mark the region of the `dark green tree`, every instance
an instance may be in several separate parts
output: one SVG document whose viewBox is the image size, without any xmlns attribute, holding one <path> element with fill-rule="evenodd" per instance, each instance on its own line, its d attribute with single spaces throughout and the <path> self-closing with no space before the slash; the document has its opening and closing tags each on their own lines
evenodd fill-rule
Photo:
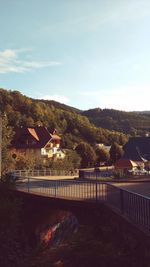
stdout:
<svg viewBox="0 0 150 267">
<path fill-rule="evenodd" d="M 13 157 L 14 169 L 21 170 L 34 169 L 34 168 L 36 165 L 36 159 L 34 155 L 35 154 L 30 153 L 29 155 L 27 154 L 16 153 L 14 157 L 14 154 Z M 38 158 L 38 164 L 40 164 L 40 160 Z"/>
<path fill-rule="evenodd" d="M 69 150 L 66 152 L 66 156 L 65 161 L 67 161 L 71 163 L 72 169 L 78 169 L 80 166 L 81 162 L 81 158 L 79 154 L 74 150 Z"/>
<path fill-rule="evenodd" d="M 111 147 L 110 152 L 110 158 L 112 163 L 113 163 L 122 157 L 124 152 L 123 153 L 123 148 L 115 142 L 114 142 Z"/>
<path fill-rule="evenodd" d="M 79 155 L 78 155 L 76 151 L 72 150 L 66 150 L 65 153 L 66 154 L 64 159 L 57 159 L 54 157 L 51 159 L 47 159 L 47 161 L 45 163 L 45 167 L 50 168 L 54 170 L 65 170 L 69 171 L 67 170 L 73 171 L 79 168 L 80 166 L 81 159 Z"/>
<path fill-rule="evenodd" d="M 1 163 L 2 169 L 2 175 L 3 175 L 11 169 L 13 165 L 13 160 L 11 156 L 8 151 L 8 146 L 9 146 L 13 136 L 13 132 L 12 128 L 8 126 L 8 122 L 7 117 L 6 115 L 1 115 L 2 127 L 2 159 Z"/>
<path fill-rule="evenodd" d="M 98 166 L 101 165 L 99 164 L 103 162 L 106 163 L 109 161 L 110 157 L 110 155 L 108 151 L 104 148 L 97 147 L 95 151 L 96 153 L 97 158 L 96 161 Z"/>
<path fill-rule="evenodd" d="M 92 167 L 95 165 L 96 158 L 96 154 L 92 146 L 91 145 L 84 142 L 81 142 L 76 148 L 76 152 L 80 155 L 81 159 L 81 168 Z"/>
</svg>

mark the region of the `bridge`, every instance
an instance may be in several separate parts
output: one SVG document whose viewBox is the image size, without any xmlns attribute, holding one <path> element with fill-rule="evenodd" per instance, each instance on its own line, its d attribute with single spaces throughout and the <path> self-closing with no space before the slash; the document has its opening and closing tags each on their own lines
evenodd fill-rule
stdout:
<svg viewBox="0 0 150 267">
<path fill-rule="evenodd" d="M 21 178 L 16 181 L 16 190 L 22 192 L 39 196 L 47 197 L 55 199 L 65 200 L 80 201 L 80 203 L 90 203 L 97 204 L 102 203 L 110 208 L 120 215 L 133 224 L 138 228 L 143 231 L 148 235 L 150 235 L 150 198 L 142 195 L 117 186 L 109 182 L 89 181 L 87 180 L 71 179 L 67 176 L 68 179 L 62 179 L 56 180 L 52 177 L 48 179 L 41 178 L 41 176 L 37 177 L 33 177 L 31 176 L 21 176 Z"/>
</svg>

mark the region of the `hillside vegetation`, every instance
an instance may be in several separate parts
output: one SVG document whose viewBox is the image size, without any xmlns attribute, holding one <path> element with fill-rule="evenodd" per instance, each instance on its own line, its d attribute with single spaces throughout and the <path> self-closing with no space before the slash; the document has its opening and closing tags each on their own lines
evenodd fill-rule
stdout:
<svg viewBox="0 0 150 267">
<path fill-rule="evenodd" d="M 108 130 L 113 130 L 126 133 L 126 134 L 130 134 L 134 136 L 137 135 L 143 135 L 148 132 L 150 132 L 150 113 L 149 111 L 137 112 L 128 112 L 111 109 L 106 109 L 94 108 L 96 109 L 92 109 L 82 112 L 82 115 L 85 115 L 95 126 L 110 129 Z"/>
<path fill-rule="evenodd" d="M 8 118 L 8 122 L 10 126 L 23 126 L 32 127 L 36 125 L 46 126 L 51 132 L 56 128 L 58 133 L 62 138 L 62 146 L 68 148 L 73 148 L 82 141 L 92 144 L 99 143 L 112 144 L 114 141 L 120 144 L 124 144 L 127 140 L 127 138 L 124 134 L 97 127 L 89 121 L 89 120 L 86 116 L 79 114 L 82 112 L 76 109 L 54 101 L 42 100 L 38 100 L 27 97 L 23 95 L 19 92 L 15 91 L 0 89 L 0 113 L 6 113 Z"/>
</svg>

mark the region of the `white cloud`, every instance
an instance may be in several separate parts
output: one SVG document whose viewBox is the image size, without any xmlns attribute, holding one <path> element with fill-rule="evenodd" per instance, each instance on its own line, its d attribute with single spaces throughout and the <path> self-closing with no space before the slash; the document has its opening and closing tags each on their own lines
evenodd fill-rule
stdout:
<svg viewBox="0 0 150 267">
<path fill-rule="evenodd" d="M 16 51 L 15 50 L 7 49 L 1 52 L 0 53 L 0 58 L 6 60 L 4 59 L 8 59 L 8 60 L 16 57 Z"/>
<path fill-rule="evenodd" d="M 42 97 L 39 98 L 41 99 L 48 100 L 52 100 L 62 103 L 66 104 L 70 101 L 69 100 L 66 96 L 58 95 L 46 95 Z"/>
<path fill-rule="evenodd" d="M 3 51 L 0 51 L 0 73 L 22 73 L 27 72 L 36 69 L 38 69 L 53 66 L 57 66 L 62 64 L 61 62 L 53 61 L 37 61 L 21 59 L 22 52 L 23 53 L 27 51 L 28 50 L 22 49 L 7 49 Z"/>
</svg>

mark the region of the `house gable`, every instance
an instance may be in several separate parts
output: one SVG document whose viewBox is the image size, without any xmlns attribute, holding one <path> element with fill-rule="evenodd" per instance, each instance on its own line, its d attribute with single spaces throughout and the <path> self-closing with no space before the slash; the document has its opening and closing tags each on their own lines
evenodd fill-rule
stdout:
<svg viewBox="0 0 150 267">
<path fill-rule="evenodd" d="M 124 148 L 124 154 L 123 158 L 128 159 L 130 159 L 134 161 L 150 161 L 150 137 L 136 137 L 134 138 L 130 138 L 128 142 L 124 145 L 123 150 Z"/>
<path fill-rule="evenodd" d="M 49 133 L 47 129 L 44 127 L 37 127 L 31 128 L 23 127 L 19 127 L 14 129 L 15 134 L 11 143 L 10 149 L 13 150 L 13 148 L 16 152 L 17 150 L 22 153 L 32 153 L 30 152 L 46 157 L 51 158 L 59 154 L 59 158 L 64 158 L 64 154 L 62 155 L 60 148 L 60 142 L 61 138 L 58 135 Z"/>
<path fill-rule="evenodd" d="M 11 143 L 11 146 L 17 149 L 21 149 L 34 148 L 43 148 L 47 143 L 50 139 L 51 137 L 49 133 L 45 127 L 35 127 L 33 128 L 22 127 L 18 128 L 15 128 L 14 131 L 15 133 L 13 139 Z"/>
</svg>

